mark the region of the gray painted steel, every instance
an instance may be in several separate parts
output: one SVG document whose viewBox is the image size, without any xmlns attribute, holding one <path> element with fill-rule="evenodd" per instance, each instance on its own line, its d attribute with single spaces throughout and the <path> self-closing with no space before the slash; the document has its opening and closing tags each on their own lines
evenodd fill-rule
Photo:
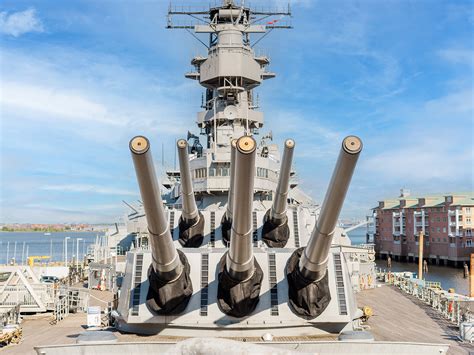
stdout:
<svg viewBox="0 0 474 355">
<path fill-rule="evenodd" d="M 226 214 L 227 219 L 231 221 L 232 220 L 233 212 L 232 213 L 233 206 L 234 192 L 235 170 L 235 165 L 236 147 L 237 139 L 233 139 L 231 142 L 231 147 L 230 170 L 229 187 Z"/>
<path fill-rule="evenodd" d="M 331 245 L 334 232 L 344 200 L 347 191 L 359 156 L 362 149 L 362 142 L 358 137 L 352 136 L 348 136 L 343 140 L 341 150 L 323 202 L 319 218 L 308 243 L 300 260 L 300 271 L 307 279 L 317 281 L 323 278 L 326 272 L 328 256 Z"/>
<path fill-rule="evenodd" d="M 275 220 L 282 220 L 286 216 L 287 208 L 288 203 L 287 202 L 288 195 L 292 161 L 295 143 L 291 138 L 285 141 L 283 157 L 281 163 L 278 182 L 274 199 L 271 211 L 271 218 Z"/>
<path fill-rule="evenodd" d="M 153 267 L 155 272 L 167 279 L 173 279 L 179 276 L 182 270 L 182 265 L 179 259 L 169 228 L 167 217 L 164 210 L 161 194 L 152 159 L 149 142 L 147 138 L 140 136 L 136 136 L 130 142 L 130 148 L 145 211 L 149 234 L 150 234 L 149 240 L 153 257 Z"/>
<path fill-rule="evenodd" d="M 189 165 L 188 146 L 187 141 L 183 139 L 177 140 L 177 147 L 179 160 L 180 170 L 180 178 L 182 202 L 183 205 L 182 214 L 183 219 L 188 222 L 194 222 L 199 216 L 198 209 L 195 200 L 193 189 L 193 184 Z"/>
<path fill-rule="evenodd" d="M 233 203 L 233 221 L 232 226 L 229 252 L 227 254 L 226 265 L 228 273 L 234 278 L 238 280 L 242 280 L 246 279 L 252 275 L 254 270 L 254 266 L 252 238 L 253 229 L 252 224 L 252 218 L 255 168 L 256 142 L 252 137 L 244 136 L 237 141 L 236 147 L 235 160 L 236 166 L 235 171 L 236 175 L 235 184 L 235 196 L 239 199 L 235 199 Z"/>
</svg>

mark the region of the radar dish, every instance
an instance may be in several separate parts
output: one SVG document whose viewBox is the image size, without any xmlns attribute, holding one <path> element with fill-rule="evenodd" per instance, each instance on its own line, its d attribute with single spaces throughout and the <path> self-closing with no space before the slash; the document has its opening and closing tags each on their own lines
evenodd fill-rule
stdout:
<svg viewBox="0 0 474 355">
<path fill-rule="evenodd" d="M 224 110 L 224 114 L 225 118 L 230 119 L 228 120 L 233 120 L 237 118 L 237 107 L 233 105 L 228 105 Z"/>
</svg>

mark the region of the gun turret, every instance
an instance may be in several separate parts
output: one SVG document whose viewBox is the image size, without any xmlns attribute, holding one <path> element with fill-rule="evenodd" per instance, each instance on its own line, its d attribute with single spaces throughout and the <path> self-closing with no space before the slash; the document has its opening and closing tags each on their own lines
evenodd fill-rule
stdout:
<svg viewBox="0 0 474 355">
<path fill-rule="evenodd" d="M 269 247 L 284 247 L 288 240 L 290 232 L 288 225 L 287 211 L 289 184 L 292 160 L 295 143 L 292 139 L 287 139 L 285 142 L 285 147 L 281 164 L 278 183 L 271 209 L 268 210 L 265 216 L 265 221 L 262 230 L 262 239 Z"/>
<path fill-rule="evenodd" d="M 289 303 L 293 312 L 306 319 L 313 319 L 323 312 L 331 298 L 329 291 L 327 272 L 327 266 L 332 239 L 339 215 L 359 156 L 362 149 L 362 142 L 358 137 L 348 136 L 343 140 L 341 150 L 317 221 L 307 246 L 296 250 L 288 261 L 286 268 L 287 277 L 289 285 Z"/>
<path fill-rule="evenodd" d="M 222 219 L 221 225 L 222 237 L 223 241 L 226 245 L 229 244 L 231 231 L 232 221 L 232 213 L 234 193 L 234 186 L 233 186 L 235 179 L 235 160 L 237 139 L 232 139 L 231 144 L 231 150 L 230 173 L 230 182 L 228 196 L 228 201 L 226 211 Z"/>
<path fill-rule="evenodd" d="M 177 146 L 180 168 L 180 182 L 182 202 L 182 214 L 179 223 L 179 242 L 185 247 L 197 247 L 201 246 L 204 236 L 203 237 L 204 225 L 204 217 L 199 211 L 196 204 L 193 189 L 190 167 L 189 168 L 188 145 L 187 140 L 181 139 L 177 141 Z"/>
<path fill-rule="evenodd" d="M 255 170 L 256 146 L 255 140 L 249 136 L 243 136 L 236 142 L 235 163 L 234 196 L 238 196 L 238 200 L 233 200 L 233 216 L 229 251 L 221 258 L 218 280 L 218 305 L 223 312 L 234 317 L 242 317 L 251 313 L 258 304 L 261 284 L 263 277 L 263 273 L 253 255 L 252 236 L 252 224 L 253 194 Z"/>
<path fill-rule="evenodd" d="M 147 298 L 147 302 L 150 308 L 159 314 L 176 314 L 182 312 L 186 307 L 191 297 L 193 290 L 189 275 L 190 269 L 186 256 L 175 248 L 164 209 L 159 186 L 154 168 L 148 139 L 142 136 L 135 136 L 129 144 L 146 215 L 149 235 L 149 242 L 152 255 L 152 264 L 149 270 L 148 275 L 150 286 Z"/>
</svg>

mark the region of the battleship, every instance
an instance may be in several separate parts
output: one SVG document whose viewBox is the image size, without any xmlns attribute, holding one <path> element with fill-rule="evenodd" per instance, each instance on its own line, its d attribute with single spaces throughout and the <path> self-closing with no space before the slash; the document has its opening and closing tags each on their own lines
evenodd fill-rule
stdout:
<svg viewBox="0 0 474 355">
<path fill-rule="evenodd" d="M 116 308 L 112 312 L 115 330 L 145 336 L 159 336 L 158 341 L 134 343 L 116 342 L 106 332 L 92 331 L 74 345 L 36 347 L 38 354 L 81 353 L 110 353 L 118 351 L 137 353 L 163 352 L 186 353 L 179 340 L 205 338 L 208 342 L 198 344 L 203 352 L 215 352 L 237 346 L 234 341 L 244 341 L 242 352 L 300 352 L 326 354 L 341 353 L 395 353 L 446 354 L 448 345 L 405 342 L 376 341 L 364 322 L 368 315 L 357 306 L 356 293 L 362 289 L 375 287 L 374 249 L 369 246 L 352 246 L 346 231 L 337 222 L 363 147 L 362 140 L 353 134 L 334 144 L 341 146 L 323 202 L 318 205 L 299 187 L 292 161 L 299 144 L 290 137 L 286 138 L 281 154 L 270 133 L 258 139 L 264 124 L 263 113 L 259 111 L 254 91 L 263 81 L 275 78 L 275 73 L 268 71 L 269 57 L 255 55 L 251 35 L 265 36 L 274 29 L 292 27 L 280 21 L 267 21 L 269 16 L 290 17 L 292 11 L 276 12 L 258 10 L 226 0 L 220 4 L 203 11 L 168 10 L 168 28 L 192 30 L 195 35 L 208 35 L 208 55 L 191 58 L 192 71 L 185 74 L 186 78 L 197 81 L 206 90 L 196 119 L 199 135 L 190 132 L 176 143 L 180 171 L 167 171 L 164 179 L 158 180 L 150 148 L 159 142 L 159 137 L 134 136 L 128 144 L 141 196 L 139 206 L 128 205 L 134 211 L 127 216 L 126 227 L 109 235 L 114 244 L 131 238 L 136 241 L 127 253 L 123 279 Z M 199 24 L 174 25 L 175 16 L 188 16 L 199 19 Z"/>
</svg>

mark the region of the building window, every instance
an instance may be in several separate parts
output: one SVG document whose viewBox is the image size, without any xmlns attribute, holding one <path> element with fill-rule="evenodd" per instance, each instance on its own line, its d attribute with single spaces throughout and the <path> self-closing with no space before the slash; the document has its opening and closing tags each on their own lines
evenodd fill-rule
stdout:
<svg viewBox="0 0 474 355">
<path fill-rule="evenodd" d="M 467 247 L 471 247 L 472 245 L 472 240 L 468 240 L 467 239 L 466 244 Z"/>
<path fill-rule="evenodd" d="M 471 212 L 471 211 L 470 207 L 466 207 L 465 210 L 466 213 L 470 214 Z"/>
<path fill-rule="evenodd" d="M 443 227 L 443 233 L 446 233 L 446 227 Z"/>
<path fill-rule="evenodd" d="M 466 224 L 471 224 L 471 218 L 470 217 L 466 217 Z"/>
<path fill-rule="evenodd" d="M 441 230 L 440 227 L 437 227 L 437 231 L 439 234 Z"/>
<path fill-rule="evenodd" d="M 447 217 L 443 217 L 443 221 L 446 222 L 447 222 Z"/>
</svg>

